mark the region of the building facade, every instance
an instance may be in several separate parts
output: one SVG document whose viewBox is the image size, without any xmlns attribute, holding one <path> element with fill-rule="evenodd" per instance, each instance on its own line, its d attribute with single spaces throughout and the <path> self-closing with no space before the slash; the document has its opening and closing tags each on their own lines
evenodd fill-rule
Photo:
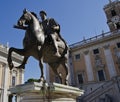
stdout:
<svg viewBox="0 0 120 102">
<path fill-rule="evenodd" d="M 70 77 L 70 85 L 78 87 L 85 90 L 85 94 L 82 102 L 115 102 L 119 102 L 119 96 L 117 97 L 116 95 L 120 95 L 120 80 L 119 82 L 120 70 L 120 1 L 118 0 L 113 1 L 109 0 L 109 4 L 105 5 L 103 9 L 105 13 L 107 19 L 107 23 L 110 30 L 110 32 L 103 33 L 99 35 L 95 36 L 91 38 L 85 39 L 79 42 L 70 45 L 70 54 L 69 59 Z M 54 82 L 52 81 L 56 81 L 56 77 L 53 72 L 49 69 L 49 81 Z M 105 87 L 103 88 L 109 89 L 107 88 L 111 86 L 112 87 L 111 90 L 108 90 L 105 92 L 98 90 L 99 89 Z M 64 72 L 62 68 L 60 67 L 58 70 L 58 71 L 63 73 Z M 93 100 L 86 100 L 87 99 L 91 98 L 94 97 Z M 107 83 L 111 83 L 114 82 L 114 84 L 109 84 Z M 90 94 L 93 95 L 93 96 L 90 96 Z M 109 100 L 109 101 L 105 101 L 105 100 Z M 96 95 L 98 95 L 99 96 L 94 96 Z M 114 100 L 115 101 L 110 101 L 112 100 Z M 94 91 L 97 90 L 99 91 Z M 115 91 L 118 90 L 119 90 L 119 91 Z M 84 97 L 86 96 L 87 98 Z M 104 99 L 103 97 L 104 95 Z"/>
<path fill-rule="evenodd" d="M 22 69 L 18 69 L 14 68 L 11 70 L 10 71 L 8 65 L 7 61 L 8 49 L 9 49 L 8 47 L 1 44 L 0 45 L 0 102 L 8 102 L 8 100 L 10 96 L 9 88 L 19 84 L 22 84 L 24 81 L 24 70 Z M 13 60 L 14 65 L 19 66 L 22 61 L 23 58 L 20 56 L 14 53 L 12 54 Z"/>
</svg>

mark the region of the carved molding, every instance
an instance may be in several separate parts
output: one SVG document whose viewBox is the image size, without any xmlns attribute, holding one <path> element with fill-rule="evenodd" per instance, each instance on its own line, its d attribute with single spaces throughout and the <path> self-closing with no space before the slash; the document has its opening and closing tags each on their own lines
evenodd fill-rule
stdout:
<svg viewBox="0 0 120 102">
<path fill-rule="evenodd" d="M 105 45 L 102 47 L 106 50 L 107 49 L 109 49 L 110 45 L 108 44 L 106 45 Z"/>
<path fill-rule="evenodd" d="M 89 50 L 87 50 L 83 52 L 85 53 L 83 54 L 87 55 L 89 52 Z"/>
<path fill-rule="evenodd" d="M 119 67 L 120 65 L 120 51 L 116 48 L 114 48 L 114 54 L 116 58 L 116 65 L 117 63 Z"/>
<path fill-rule="evenodd" d="M 95 68 L 104 68 L 105 66 L 105 64 L 103 64 L 102 59 L 99 55 L 96 55 L 94 59 L 95 61 Z"/>
<path fill-rule="evenodd" d="M 6 65 L 6 63 L 2 62 L 0 62 L 0 66 L 4 68 Z"/>
<path fill-rule="evenodd" d="M 19 71 L 20 73 L 24 73 L 26 71 L 23 69 L 19 69 Z"/>
</svg>

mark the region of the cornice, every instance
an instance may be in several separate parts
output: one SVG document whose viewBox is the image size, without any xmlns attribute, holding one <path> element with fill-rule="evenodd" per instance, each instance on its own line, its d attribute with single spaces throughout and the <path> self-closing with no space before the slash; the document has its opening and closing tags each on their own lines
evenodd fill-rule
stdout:
<svg viewBox="0 0 120 102">
<path fill-rule="evenodd" d="M 84 48 L 88 47 L 99 44 L 99 43 L 103 43 L 106 42 L 120 38 L 120 31 L 114 31 L 116 32 L 112 32 L 106 36 L 103 35 L 103 38 L 101 33 L 101 37 L 97 39 L 89 41 L 90 42 L 85 41 L 87 42 L 83 44 L 79 44 L 79 41 L 78 44 L 76 42 L 75 45 L 73 43 L 71 47 L 71 44 L 70 47 L 71 51 L 73 51 Z M 90 39 L 90 38 L 89 37 L 89 39 Z"/>
<path fill-rule="evenodd" d="M 0 45 L 0 61 L 5 62 L 3 63 L 7 63 L 8 49 L 10 48 Z M 13 53 L 12 56 L 14 62 L 21 63 L 23 58 L 23 57 L 17 54 Z"/>
</svg>

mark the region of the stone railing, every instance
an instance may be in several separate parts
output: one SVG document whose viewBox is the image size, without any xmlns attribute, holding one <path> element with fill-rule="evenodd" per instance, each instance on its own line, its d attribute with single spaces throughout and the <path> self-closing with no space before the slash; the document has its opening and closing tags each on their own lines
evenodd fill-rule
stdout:
<svg viewBox="0 0 120 102">
<path fill-rule="evenodd" d="M 120 76 L 117 76 L 115 77 L 109 81 L 107 81 L 102 85 L 98 88 L 94 90 L 88 94 L 85 95 L 80 98 L 80 100 L 84 100 L 81 102 L 92 102 L 98 100 L 102 98 L 106 98 L 105 97 L 107 93 L 109 95 L 110 93 L 111 98 L 118 100 L 120 99 L 119 94 L 120 96 Z M 113 100 L 113 102 L 120 102 L 120 101 L 117 101 Z M 114 93 L 111 93 L 112 92 Z"/>
<path fill-rule="evenodd" d="M 120 34 L 120 31 L 118 30 L 117 30 L 113 32 L 109 32 L 103 33 L 101 34 L 87 39 L 83 39 L 82 41 L 69 45 L 70 48 L 78 47 L 86 44 L 92 42 L 96 41 L 100 39 L 102 39 L 106 37 L 112 36 L 118 34 Z"/>
</svg>

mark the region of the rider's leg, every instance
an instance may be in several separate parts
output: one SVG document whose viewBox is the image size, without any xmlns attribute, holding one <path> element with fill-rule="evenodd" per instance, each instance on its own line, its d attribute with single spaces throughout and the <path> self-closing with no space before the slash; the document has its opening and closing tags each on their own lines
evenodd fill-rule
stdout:
<svg viewBox="0 0 120 102">
<path fill-rule="evenodd" d="M 64 42 L 65 46 L 65 48 L 62 55 L 61 54 L 62 57 L 66 54 L 69 47 L 68 46 L 65 40 L 64 40 L 60 34 L 59 32 L 58 34 L 59 38 Z"/>
<path fill-rule="evenodd" d="M 55 34 L 51 34 L 52 40 L 53 40 L 53 44 L 55 49 L 55 55 L 59 57 L 61 56 L 58 50 L 58 45 L 56 39 L 57 39 Z"/>
</svg>

